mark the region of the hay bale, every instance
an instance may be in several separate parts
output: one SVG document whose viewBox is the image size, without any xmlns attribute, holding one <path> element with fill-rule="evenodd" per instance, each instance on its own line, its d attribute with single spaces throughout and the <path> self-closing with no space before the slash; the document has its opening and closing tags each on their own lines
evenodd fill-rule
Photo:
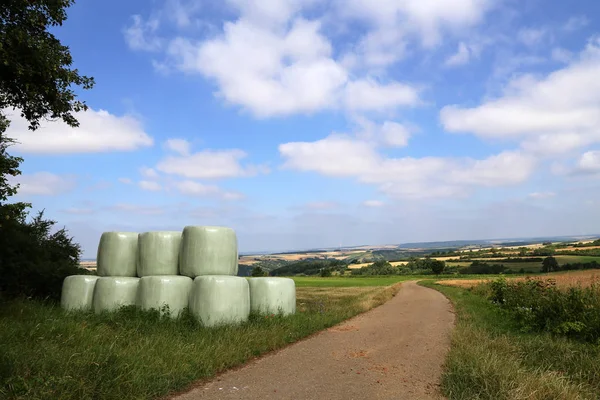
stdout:
<svg viewBox="0 0 600 400">
<path fill-rule="evenodd" d="M 183 231 L 182 237 L 180 257 L 180 274 L 194 278 L 198 276 L 211 275 L 228 275 L 233 276 L 237 275 L 238 269 L 238 259 L 237 238 L 234 230 L 226 227 L 198 226 L 186 226 Z"/>
<path fill-rule="evenodd" d="M 163 275 L 161 276 L 147 276 L 140 278 L 136 304 L 143 310 L 157 309 L 162 312 L 164 307 L 167 306 L 171 317 L 177 317 L 188 306 L 189 296 L 193 283 L 191 278 L 183 276 L 171 276 Z"/>
<path fill-rule="evenodd" d="M 138 248 L 138 234 L 130 232 L 104 232 L 101 237 L 98 249 L 97 258 L 97 274 L 100 276 L 114 276 L 135 277 L 137 272 Z"/>
<path fill-rule="evenodd" d="M 94 291 L 93 308 L 96 313 L 100 313 L 106 311 L 114 311 L 123 306 L 135 305 L 140 278 L 128 277 L 100 277 L 97 281 Z"/>
<path fill-rule="evenodd" d="M 249 283 L 251 306 L 251 312 L 255 312 L 263 314 L 277 314 L 281 313 L 284 315 L 294 314 L 296 310 L 296 294 L 295 283 L 291 278 L 268 277 L 257 277 L 248 279 Z"/>
<path fill-rule="evenodd" d="M 179 253 L 181 241 L 181 232 L 169 231 L 157 231 L 155 232 L 147 232 L 139 234 L 138 239 L 138 249 L 139 261 L 137 267 L 137 276 L 141 277 L 161 275 L 177 275 L 179 271 L 178 264 Z"/>
<path fill-rule="evenodd" d="M 250 298 L 248 282 L 245 278 L 230 276 L 216 276 L 200 276 L 195 278 L 190 296 L 190 300 L 189 305 L 191 313 L 200 320 L 202 324 L 209 327 L 224 324 L 235 324 L 247 321 L 250 313 Z"/>
<path fill-rule="evenodd" d="M 65 278 L 62 285 L 61 302 L 61 307 L 66 310 L 76 310 L 87 311 L 92 309 L 94 289 L 97 281 L 100 277 L 91 275 L 73 275 Z"/>
</svg>

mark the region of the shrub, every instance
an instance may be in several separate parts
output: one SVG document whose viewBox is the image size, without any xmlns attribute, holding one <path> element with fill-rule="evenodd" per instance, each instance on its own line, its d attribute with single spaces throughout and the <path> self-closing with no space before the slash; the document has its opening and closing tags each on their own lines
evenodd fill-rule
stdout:
<svg viewBox="0 0 600 400">
<path fill-rule="evenodd" d="M 493 281 L 490 285 L 490 299 L 508 312 L 514 318 L 524 331 L 542 331 L 590 342 L 600 342 L 600 286 L 593 284 L 589 287 L 571 287 L 565 290 L 558 289 L 554 280 L 550 279 L 544 281 L 529 278 L 525 281 L 519 282 L 508 282 L 504 279 Z"/>
<path fill-rule="evenodd" d="M 80 245 L 74 243 L 64 228 L 52 233 L 55 221 L 43 219 L 43 211 L 30 221 L 26 221 L 27 213 L 23 212 L 18 218 L 5 219 L 2 223 L 0 241 L 0 292 L 4 296 L 13 298 L 23 296 L 54 300 L 60 300 L 63 279 L 69 275 L 90 273 L 86 270 L 79 267 Z"/>
</svg>

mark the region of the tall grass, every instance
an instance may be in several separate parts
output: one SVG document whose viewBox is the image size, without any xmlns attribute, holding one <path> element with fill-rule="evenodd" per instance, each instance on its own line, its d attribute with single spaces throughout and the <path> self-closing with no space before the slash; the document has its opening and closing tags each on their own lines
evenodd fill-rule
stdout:
<svg viewBox="0 0 600 400">
<path fill-rule="evenodd" d="M 151 399 L 182 389 L 195 380 L 210 377 L 221 371 L 243 363 L 256 356 L 284 346 L 382 303 L 393 296 L 397 288 L 387 287 L 370 288 L 335 288 L 336 296 L 331 296 L 323 289 L 298 289 L 298 313 L 289 317 L 253 315 L 248 323 L 211 329 L 203 328 L 187 313 L 175 321 L 161 316 L 158 312 L 143 312 L 130 307 L 111 314 L 95 315 L 91 313 L 64 313 L 58 306 L 27 300 L 0 303 L 0 398 L 15 399 Z"/>
<path fill-rule="evenodd" d="M 423 282 L 427 286 L 433 287 L 451 298 L 457 312 L 457 323 L 452 339 L 452 346 L 446 360 L 441 389 L 449 399 L 479 399 L 500 400 L 527 399 L 536 400 L 559 399 L 598 399 L 600 391 L 600 347 L 542 333 L 524 333 L 514 321 L 506 316 L 502 310 L 487 299 L 486 293 L 454 287 L 436 285 L 431 282 Z"/>
</svg>

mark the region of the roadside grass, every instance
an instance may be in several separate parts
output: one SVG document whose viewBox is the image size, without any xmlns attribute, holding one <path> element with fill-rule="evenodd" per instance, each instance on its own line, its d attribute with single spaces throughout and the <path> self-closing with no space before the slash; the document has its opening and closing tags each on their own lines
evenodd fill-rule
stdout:
<svg viewBox="0 0 600 400">
<path fill-rule="evenodd" d="M 457 315 L 457 323 L 452 339 L 452 346 L 446 360 L 442 383 L 443 393 L 450 399 L 490 399 L 498 400 L 529 399 L 533 400 L 560 399 L 598 399 L 600 391 L 600 345 L 587 344 L 547 334 L 523 333 L 515 323 L 475 288 L 471 290 L 439 285 L 430 280 L 420 282 L 425 286 L 433 288 L 443 293 L 453 302 Z"/>
<path fill-rule="evenodd" d="M 316 288 L 302 287 L 297 289 L 298 312 L 290 317 L 253 315 L 247 324 L 209 329 L 201 327 L 193 317 L 186 313 L 176 320 L 161 318 L 158 312 L 143 312 L 128 306 L 115 313 L 98 315 L 91 313 L 65 313 L 58 306 L 29 300 L 0 302 L 0 399 L 120 399 L 153 399 L 184 389 L 197 380 L 209 378 L 222 371 L 240 365 L 257 356 L 284 346 L 383 303 L 394 295 L 399 285 L 384 287 L 382 282 L 374 281 L 380 286 L 355 288 Z"/>
</svg>

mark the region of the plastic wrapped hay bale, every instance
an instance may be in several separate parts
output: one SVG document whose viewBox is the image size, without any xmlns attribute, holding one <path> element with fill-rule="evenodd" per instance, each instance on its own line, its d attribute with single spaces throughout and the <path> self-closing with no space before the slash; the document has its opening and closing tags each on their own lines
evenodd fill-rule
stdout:
<svg viewBox="0 0 600 400">
<path fill-rule="evenodd" d="M 101 237 L 98 249 L 97 260 L 97 272 L 99 276 L 118 276 L 135 277 L 137 272 L 138 234 L 130 232 L 104 232 Z"/>
<path fill-rule="evenodd" d="M 81 310 L 86 311 L 92 309 L 94 288 L 99 277 L 91 275 L 73 275 L 65 278 L 62 285 L 61 302 L 61 307 L 66 310 Z"/>
<path fill-rule="evenodd" d="M 97 280 L 94 292 L 93 304 L 93 308 L 96 313 L 100 313 L 106 311 L 114 311 L 122 306 L 135 305 L 140 278 L 128 277 L 101 277 Z"/>
<path fill-rule="evenodd" d="M 179 270 L 178 266 L 178 262 L 181 239 L 181 232 L 169 231 L 158 231 L 156 232 L 147 232 L 139 234 L 138 241 L 138 249 L 139 261 L 137 267 L 137 274 L 139 277 L 160 275 L 177 275 Z"/>
<path fill-rule="evenodd" d="M 171 316 L 176 317 L 188 306 L 189 296 L 193 283 L 191 278 L 184 276 L 171 276 L 163 275 L 161 276 L 148 276 L 140 278 L 136 304 L 143 310 L 156 309 L 163 311 L 163 307 L 167 306 Z"/>
<path fill-rule="evenodd" d="M 285 315 L 294 314 L 296 310 L 296 295 L 295 282 L 289 278 L 266 277 L 249 278 L 249 282 L 251 305 L 251 311 L 264 314 L 277 314 L 281 313 Z"/>
<path fill-rule="evenodd" d="M 223 227 L 201 226 L 187 226 L 183 229 L 180 257 L 180 274 L 192 277 L 207 275 L 229 275 L 233 276 L 237 275 L 238 266 L 237 238 L 234 229 Z"/>
<path fill-rule="evenodd" d="M 250 309 L 250 303 L 249 286 L 247 281 L 244 277 L 224 276 L 201 276 L 194 279 L 189 305 L 191 313 L 197 317 L 205 326 L 213 326 L 223 324 L 231 324 L 240 323 L 248 320 Z"/>
</svg>

